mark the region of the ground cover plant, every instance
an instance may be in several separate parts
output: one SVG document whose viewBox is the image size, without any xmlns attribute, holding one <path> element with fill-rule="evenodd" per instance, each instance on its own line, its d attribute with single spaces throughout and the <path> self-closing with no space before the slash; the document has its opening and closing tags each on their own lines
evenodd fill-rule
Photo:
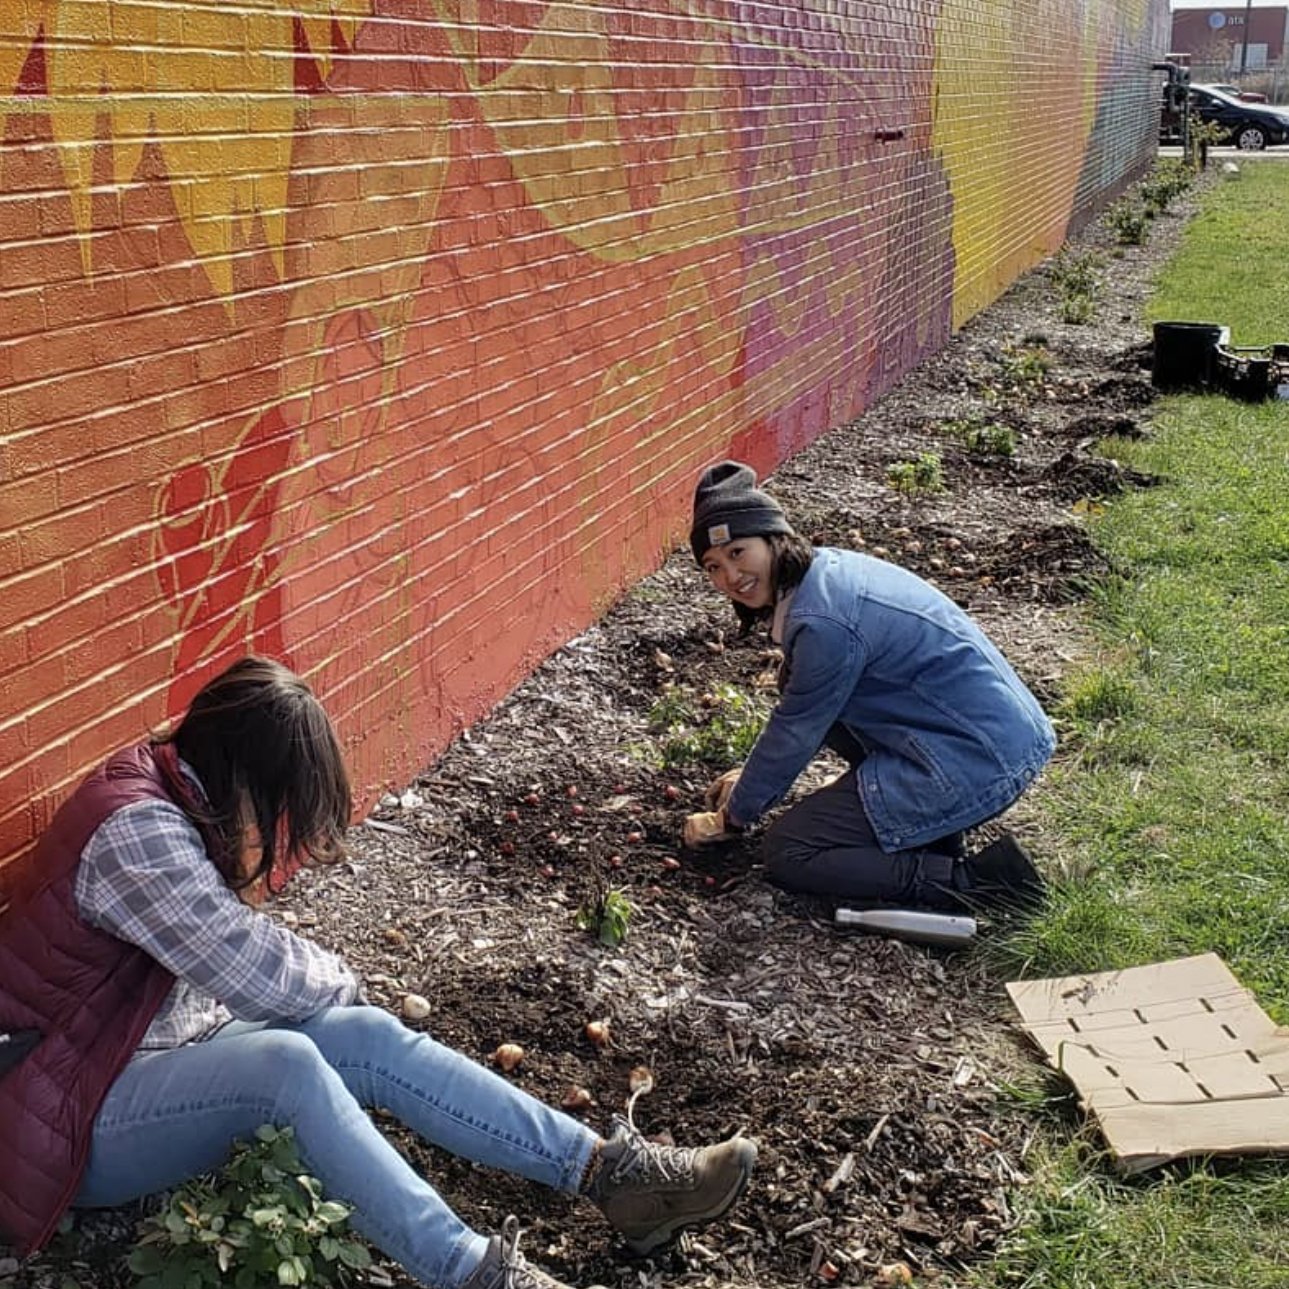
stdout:
<svg viewBox="0 0 1289 1289">
<path fill-rule="evenodd" d="M 1047 833 L 1074 873 L 1048 912 L 1009 943 L 1014 961 L 1037 973 L 1106 969 L 1215 949 L 1281 1024 L 1289 1022 L 1289 489 L 1289 403 L 1246 405 L 1217 395 L 1168 398 L 1157 411 L 1150 439 L 1108 441 L 1104 450 L 1167 481 L 1158 488 L 1122 495 L 1092 518 L 1093 535 L 1118 572 L 1101 586 L 1091 608 L 1097 642 L 1087 661 L 1067 677 L 1059 705 L 1065 755 L 1040 802 Z M 1179 1166 L 1131 1185 L 1117 1180 L 1089 1137 L 1056 1120 L 1045 1143 L 1047 1161 L 1022 1199 L 1028 1225 L 1012 1247 L 972 1283 L 1102 1289 L 1150 1284 L 1172 1289 L 1225 1285 L 1262 1289 L 1289 1284 L 1289 1166 L 1273 1162 Z M 1256 345 L 1289 338 L 1289 291 L 1282 268 L 1289 246 L 1289 172 L 1250 164 L 1237 179 L 1212 192 L 1150 302 L 1149 316 L 1163 320 L 1217 320 L 1230 324 L 1239 344 Z"/>
<path fill-rule="evenodd" d="M 1098 1213 L 1118 1235 L 1099 1245 L 1098 1289 L 1168 1282 L 1141 1273 L 1128 1219 L 1140 1223 L 1140 1251 L 1167 1249 L 1144 1238 L 1170 1187 L 1114 1185 L 1065 1088 L 1017 1042 L 1002 984 L 1027 942 L 987 925 L 981 953 L 943 953 L 835 929 L 827 906 L 781 894 L 763 882 L 754 837 L 697 857 L 678 848 L 678 830 L 712 775 L 732 763 L 768 708 L 779 656 L 764 633 L 743 634 L 683 549 L 582 636 L 570 642 L 411 785 L 399 785 L 354 832 L 352 860 L 294 882 L 274 914 L 346 955 L 371 998 L 602 1129 L 623 1108 L 646 1067 L 652 1089 L 634 1108 L 643 1130 L 689 1143 L 742 1129 L 761 1143 L 759 1170 L 746 1199 L 727 1219 L 643 1263 L 628 1262 L 587 1206 L 445 1156 L 377 1117 L 392 1140 L 474 1226 L 491 1232 L 512 1211 L 530 1228 L 524 1247 L 572 1285 L 631 1286 L 961 1285 L 994 1267 L 998 1285 L 1091 1285 L 1074 1258 Z M 1096 327 L 1065 321 L 1049 274 L 1032 273 L 859 419 L 828 434 L 779 468 L 770 485 L 808 538 L 888 557 L 933 580 L 977 617 L 1063 724 L 1062 775 L 1154 702 L 1137 673 L 1144 651 L 1091 637 L 1087 597 L 1132 576 L 1132 549 L 1109 554 L 1093 542 L 1089 523 L 1172 486 L 1165 470 L 1123 450 L 1154 433 L 1148 329 L 1139 311 L 1153 272 L 1178 240 L 1191 197 L 1154 219 L 1145 246 L 1124 248 L 1098 297 Z M 20 1268 L 0 1254 L 4 1289 L 122 1289 L 134 1281 L 124 1259 L 156 1202 L 74 1219 L 47 1253 Z M 1276 1189 L 1242 1172 L 1234 1192 L 1178 1172 L 1173 1183 L 1192 1222 L 1245 1206 L 1255 1247 L 1266 1247 Z M 1051 871 L 1099 863 L 1103 843 L 1067 834 L 1060 808 L 1041 812 L 1043 785 L 1009 819 Z M 1090 929 L 1059 906 L 1027 936 L 1050 964 Z M 888 485 L 887 465 L 937 455 L 941 490 L 908 494 Z M 1109 256 L 1114 236 L 1103 222 L 1078 239 L 1074 252 Z M 1007 430 L 1010 454 L 952 430 L 962 423 Z M 377 1262 L 366 1283 L 404 1285 L 396 1268 Z M 800 786 L 815 786 L 837 767 L 824 759 Z M 1103 905 L 1104 935 L 1116 934 L 1118 908 Z"/>
<path fill-rule="evenodd" d="M 367 1269 L 371 1260 L 366 1246 L 346 1231 L 350 1208 L 322 1197 L 320 1183 L 304 1171 L 291 1130 L 263 1125 L 252 1142 L 242 1142 L 218 1178 L 197 1178 L 176 1190 L 162 1209 L 141 1223 L 142 1235 L 128 1259 L 128 1268 L 139 1277 L 138 1289 L 206 1289 L 229 1284 L 235 1289 L 256 1289 L 267 1284 L 290 1286 L 344 1286 L 354 1282 L 351 1273 Z"/>
</svg>

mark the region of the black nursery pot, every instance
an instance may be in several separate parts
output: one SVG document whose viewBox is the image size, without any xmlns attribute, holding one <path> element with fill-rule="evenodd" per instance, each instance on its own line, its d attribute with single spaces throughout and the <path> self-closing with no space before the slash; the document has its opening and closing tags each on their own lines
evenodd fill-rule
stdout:
<svg viewBox="0 0 1289 1289">
<path fill-rule="evenodd" d="M 1217 346 L 1229 340 L 1229 328 L 1220 324 L 1201 322 L 1155 322 L 1153 329 L 1152 385 L 1162 391 L 1203 390 L 1212 384 L 1214 372 L 1214 357 Z"/>
</svg>

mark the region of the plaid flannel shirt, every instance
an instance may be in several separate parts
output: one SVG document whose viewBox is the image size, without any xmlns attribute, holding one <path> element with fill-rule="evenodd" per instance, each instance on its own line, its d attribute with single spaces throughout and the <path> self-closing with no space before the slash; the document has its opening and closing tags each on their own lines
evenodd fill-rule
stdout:
<svg viewBox="0 0 1289 1289">
<path fill-rule="evenodd" d="M 176 976 L 176 984 L 142 1039 L 140 1049 L 169 1049 L 210 1035 L 231 1018 L 255 1021 L 300 1021 L 326 1007 L 352 1004 L 360 998 L 360 984 L 340 958 L 243 903 L 228 887 L 207 854 L 199 831 L 176 805 L 151 798 L 131 804 L 110 816 L 95 832 L 83 851 L 74 892 L 80 916 L 90 925 L 142 949 Z"/>
</svg>

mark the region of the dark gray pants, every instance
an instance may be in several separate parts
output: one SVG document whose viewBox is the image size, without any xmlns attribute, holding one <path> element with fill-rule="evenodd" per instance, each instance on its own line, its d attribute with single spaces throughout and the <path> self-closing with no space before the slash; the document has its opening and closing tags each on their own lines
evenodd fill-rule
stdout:
<svg viewBox="0 0 1289 1289">
<path fill-rule="evenodd" d="M 854 902 L 955 911 L 962 907 L 957 894 L 964 882 L 961 834 L 955 833 L 925 848 L 888 853 L 882 851 L 860 802 L 856 782 L 854 768 L 834 782 L 804 798 L 769 828 L 763 845 L 768 879 L 787 890 Z"/>
</svg>

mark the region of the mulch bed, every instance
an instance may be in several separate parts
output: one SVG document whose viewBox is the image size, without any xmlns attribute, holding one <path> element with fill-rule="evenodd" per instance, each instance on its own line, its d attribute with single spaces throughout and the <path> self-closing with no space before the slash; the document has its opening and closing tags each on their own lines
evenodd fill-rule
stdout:
<svg viewBox="0 0 1289 1289">
<path fill-rule="evenodd" d="M 1019 1058 L 1004 993 L 972 954 L 949 954 L 834 929 L 828 907 L 781 894 L 761 881 L 754 840 L 698 857 L 678 849 L 678 831 L 716 766 L 659 770 L 650 710 L 672 686 L 701 705 L 728 683 L 763 694 L 776 660 L 765 636 L 737 637 L 734 620 L 681 551 L 583 635 L 570 642 L 404 792 L 390 795 L 355 834 L 352 862 L 298 879 L 277 914 L 346 956 L 365 977 L 371 1000 L 398 1010 L 409 992 L 429 999 L 428 1031 L 485 1062 L 502 1042 L 526 1049 L 511 1079 L 557 1103 L 575 1086 L 591 1094 L 585 1118 L 601 1127 L 625 1108 L 632 1069 L 648 1066 L 655 1088 L 635 1104 L 637 1123 L 684 1145 L 743 1130 L 762 1150 L 752 1189 L 730 1217 L 647 1262 L 630 1261 L 589 1207 L 454 1160 L 385 1124 L 395 1141 L 474 1225 L 496 1230 L 507 1211 L 522 1216 L 529 1256 L 576 1286 L 881 1284 L 884 1266 L 903 1262 L 928 1284 L 995 1250 L 1013 1223 L 1013 1192 L 1025 1183 L 1031 1124 L 999 1095 L 999 1082 Z M 1082 516 L 1098 499 L 1155 482 L 1097 452 L 1103 436 L 1150 433 L 1150 347 L 1138 310 L 1190 211 L 1185 204 L 1156 222 L 1149 245 L 1113 254 L 1105 234 L 1093 227 L 1076 244 L 1106 250 L 1109 278 L 1092 326 L 1061 324 L 1049 275 L 1037 269 L 859 419 L 828 434 L 780 468 L 769 484 L 800 528 L 814 539 L 884 555 L 936 582 L 977 618 L 1047 703 L 1080 646 L 1079 597 L 1111 571 L 1086 534 Z M 84 1216 L 44 1254 L 21 1268 L 0 1259 L 0 1286 L 126 1285 L 121 1262 L 138 1210 Z M 616 887 L 633 906 L 624 944 L 608 948 L 578 926 L 577 913 Z M 1018 448 L 1011 459 L 971 453 L 942 426 L 981 415 L 1011 428 Z M 933 451 L 941 454 L 945 492 L 910 497 L 886 485 L 887 465 Z M 1015 351 L 1042 345 L 1052 362 L 1041 381 L 1013 381 Z M 607 1020 L 612 1038 L 601 1048 L 585 1036 L 588 1021 Z M 815 786 L 833 769 L 824 757 L 798 787 Z M 375 1281 L 402 1284 L 397 1268 L 382 1266 Z M 1026 836 L 1041 858 L 1044 840 L 1029 827 Z"/>
</svg>

